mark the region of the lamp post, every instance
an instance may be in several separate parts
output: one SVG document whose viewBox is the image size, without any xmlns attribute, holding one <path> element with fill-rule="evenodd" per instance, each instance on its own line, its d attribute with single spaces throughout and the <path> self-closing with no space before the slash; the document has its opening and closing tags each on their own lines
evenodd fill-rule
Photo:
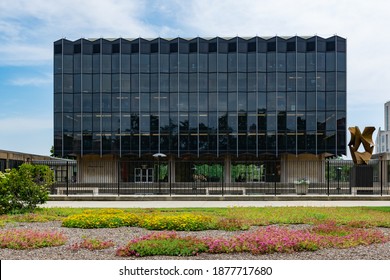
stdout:
<svg viewBox="0 0 390 280">
<path fill-rule="evenodd" d="M 157 158 L 158 164 L 158 172 L 157 176 L 158 184 L 158 190 L 159 188 L 158 194 L 161 194 L 161 190 L 160 175 L 160 158 L 166 157 L 166 155 L 162 153 L 157 153 L 152 155 L 154 156 L 152 157 Z"/>
</svg>

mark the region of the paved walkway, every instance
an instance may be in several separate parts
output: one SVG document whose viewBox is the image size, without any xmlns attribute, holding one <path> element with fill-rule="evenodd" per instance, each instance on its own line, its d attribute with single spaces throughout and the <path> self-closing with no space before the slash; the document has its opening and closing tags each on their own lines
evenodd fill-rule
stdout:
<svg viewBox="0 0 390 280">
<path fill-rule="evenodd" d="M 312 201 L 308 200 L 302 201 L 199 201 L 193 200 L 195 201 L 49 201 L 42 207 L 53 207 L 94 208 L 193 208 L 208 207 L 212 208 L 225 207 L 275 207 L 288 206 L 292 207 L 297 206 L 324 207 L 342 207 L 371 206 L 386 206 L 390 207 L 390 201 L 367 201 L 363 200 L 345 201 L 341 200 L 337 201 Z"/>
</svg>

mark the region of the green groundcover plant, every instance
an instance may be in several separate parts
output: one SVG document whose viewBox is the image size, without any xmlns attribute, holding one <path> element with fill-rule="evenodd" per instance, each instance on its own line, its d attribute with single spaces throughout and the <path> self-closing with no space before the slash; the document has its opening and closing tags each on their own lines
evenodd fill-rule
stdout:
<svg viewBox="0 0 390 280">
<path fill-rule="evenodd" d="M 45 247 L 58 246 L 65 244 L 67 240 L 66 236 L 61 233 L 54 231 L 46 232 L 48 231 L 41 231 L 26 229 L 10 229 L 6 230 L 0 230 L 0 248 L 16 249 L 20 250 L 25 249 L 33 249 Z"/>
<path fill-rule="evenodd" d="M 72 244 L 69 248 L 74 251 L 77 251 L 81 249 L 85 249 L 93 251 L 94 250 L 100 250 L 109 248 L 114 246 L 114 242 L 111 240 L 106 241 L 98 239 L 99 238 L 82 238 L 84 239 L 80 242 Z"/>
<path fill-rule="evenodd" d="M 367 245 L 388 242 L 389 238 L 384 235 L 381 231 L 373 229 L 364 229 L 337 225 L 334 221 L 329 223 L 317 225 L 309 229 L 299 230 L 294 230 L 287 227 L 270 226 L 261 228 L 255 231 L 240 234 L 227 238 L 218 238 L 210 237 L 206 238 L 186 237 L 179 236 L 176 232 L 167 232 L 153 233 L 140 238 L 131 240 L 126 246 L 118 248 L 116 255 L 124 257 L 133 256 L 140 257 L 154 255 L 164 255 L 185 256 L 196 255 L 203 252 L 216 254 L 223 253 L 237 253 L 248 252 L 252 254 L 288 253 L 302 251 L 315 251 L 324 248 L 347 248 L 362 245 Z"/>
</svg>

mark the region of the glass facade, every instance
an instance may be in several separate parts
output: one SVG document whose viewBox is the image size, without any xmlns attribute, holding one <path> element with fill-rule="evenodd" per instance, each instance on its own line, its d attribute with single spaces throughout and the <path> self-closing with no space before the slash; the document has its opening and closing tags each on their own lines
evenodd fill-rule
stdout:
<svg viewBox="0 0 390 280">
<path fill-rule="evenodd" d="M 295 36 L 290 38 L 275 37 L 269 38 L 256 37 L 250 38 L 177 38 L 169 40 L 161 38 L 147 40 L 142 38 L 109 40 L 103 39 L 70 41 L 63 39 L 54 42 L 54 144 L 56 156 L 74 156 L 111 154 L 121 156 L 133 155 L 139 157 L 160 152 L 177 157 L 185 155 L 201 156 L 205 154 L 219 157 L 228 154 L 233 156 L 250 155 L 258 157 L 262 155 L 300 154 L 304 153 L 341 155 L 346 153 L 346 40 L 338 36 L 323 38 L 317 36 L 305 38 Z"/>
</svg>

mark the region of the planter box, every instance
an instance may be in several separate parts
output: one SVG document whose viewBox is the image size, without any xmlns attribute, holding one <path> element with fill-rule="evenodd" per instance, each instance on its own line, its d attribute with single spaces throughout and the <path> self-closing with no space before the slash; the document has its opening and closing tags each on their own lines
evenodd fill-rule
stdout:
<svg viewBox="0 0 390 280">
<path fill-rule="evenodd" d="M 299 195 L 306 195 L 308 192 L 309 184 L 295 184 L 294 187 L 295 185 L 296 194 Z"/>
</svg>

